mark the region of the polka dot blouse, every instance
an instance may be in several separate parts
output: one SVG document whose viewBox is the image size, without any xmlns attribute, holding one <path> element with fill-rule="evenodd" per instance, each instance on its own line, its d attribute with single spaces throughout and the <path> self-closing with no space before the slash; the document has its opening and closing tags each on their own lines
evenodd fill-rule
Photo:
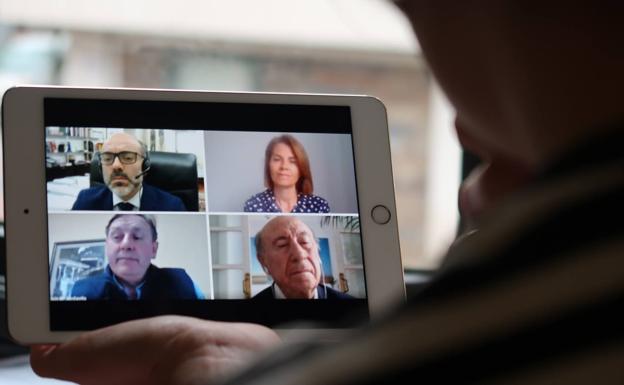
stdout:
<svg viewBox="0 0 624 385">
<path fill-rule="evenodd" d="M 245 202 L 244 211 L 247 212 L 282 212 L 277 203 L 272 190 L 268 189 L 253 196 Z M 298 198 L 297 203 L 292 210 L 291 213 L 326 213 L 330 212 L 329 204 L 326 200 L 318 196 L 312 195 L 298 194 Z"/>
</svg>

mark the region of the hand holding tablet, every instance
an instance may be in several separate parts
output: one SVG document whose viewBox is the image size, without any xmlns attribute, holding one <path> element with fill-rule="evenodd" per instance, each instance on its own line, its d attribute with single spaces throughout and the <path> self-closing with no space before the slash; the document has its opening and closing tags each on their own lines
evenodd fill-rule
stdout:
<svg viewBox="0 0 624 385">
<path fill-rule="evenodd" d="M 112 377 L 119 384 L 194 384 L 215 381 L 244 367 L 280 342 L 276 334 L 265 327 L 251 324 L 215 322 L 176 316 L 163 316 L 139 321 L 132 321 L 84 334 L 64 344 L 56 346 L 46 345 L 34 346 L 31 351 L 31 364 L 35 372 L 42 376 L 62 379 L 82 384 L 110 384 Z"/>
<path fill-rule="evenodd" d="M 377 316 L 383 309 L 402 300 L 404 292 L 398 242 L 385 108 L 374 98 L 359 96 L 215 93 L 183 91 L 22 87 L 9 90 L 3 100 L 7 258 L 7 297 L 10 334 L 22 343 L 62 342 L 81 332 L 134 319 L 167 314 L 189 315 L 210 320 L 253 322 L 276 328 L 291 321 L 322 321 L 325 325 L 314 333 L 352 327 L 339 321 L 354 315 Z M 386 222 L 377 221 L 380 206 L 390 214 Z"/>
</svg>

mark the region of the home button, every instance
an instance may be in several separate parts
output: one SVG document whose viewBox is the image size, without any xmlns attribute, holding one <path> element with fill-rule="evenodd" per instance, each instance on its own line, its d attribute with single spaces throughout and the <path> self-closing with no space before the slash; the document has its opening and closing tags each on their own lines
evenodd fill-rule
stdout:
<svg viewBox="0 0 624 385">
<path fill-rule="evenodd" d="M 376 205 L 371 211 L 371 216 L 374 222 L 381 225 L 386 224 L 390 221 L 391 217 L 391 214 L 389 210 L 383 205 Z"/>
</svg>

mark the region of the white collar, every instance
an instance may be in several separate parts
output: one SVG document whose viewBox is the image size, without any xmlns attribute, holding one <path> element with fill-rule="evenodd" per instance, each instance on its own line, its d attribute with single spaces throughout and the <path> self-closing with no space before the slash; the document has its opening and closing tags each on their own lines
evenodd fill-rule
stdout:
<svg viewBox="0 0 624 385">
<path fill-rule="evenodd" d="M 132 204 L 134 206 L 134 210 L 132 211 L 139 211 L 140 209 L 142 192 L 143 188 L 142 185 L 139 190 L 130 200 L 126 201 L 123 200 L 119 197 L 113 192 L 112 194 L 113 200 L 113 210 L 118 211 L 120 211 L 118 207 L 117 208 L 117 204 L 124 202 Z"/>
</svg>

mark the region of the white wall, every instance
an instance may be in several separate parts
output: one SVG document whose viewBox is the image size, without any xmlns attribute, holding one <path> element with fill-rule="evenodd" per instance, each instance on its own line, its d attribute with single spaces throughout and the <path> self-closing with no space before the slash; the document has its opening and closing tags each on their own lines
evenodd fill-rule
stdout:
<svg viewBox="0 0 624 385">
<path fill-rule="evenodd" d="M 461 150 L 454 129 L 455 111 L 438 85 L 433 81 L 430 92 L 429 119 L 427 133 L 428 148 L 429 150 L 427 158 L 424 225 L 424 247 L 423 254 L 426 261 L 425 267 L 437 267 L 456 235 L 459 218 L 457 198 L 458 187 L 461 181 Z"/>
</svg>

